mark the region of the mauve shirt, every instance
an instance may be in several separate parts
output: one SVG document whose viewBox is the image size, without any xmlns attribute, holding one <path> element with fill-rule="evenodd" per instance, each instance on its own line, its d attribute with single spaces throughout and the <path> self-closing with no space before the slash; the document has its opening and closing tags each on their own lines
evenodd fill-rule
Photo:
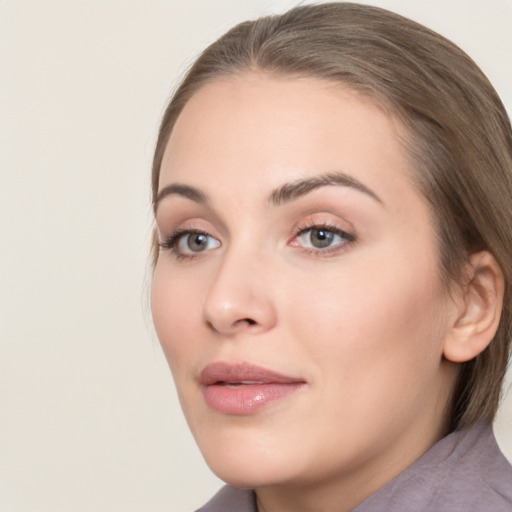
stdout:
<svg viewBox="0 0 512 512">
<path fill-rule="evenodd" d="M 479 423 L 473 428 L 452 433 L 440 441 L 407 469 L 390 482 L 353 509 L 353 512 L 512 512 L 512 467 L 500 451 L 490 426 L 485 423 Z M 258 512 L 254 493 L 250 490 L 241 489 L 225 486 L 205 505 L 195 512 Z"/>
</svg>

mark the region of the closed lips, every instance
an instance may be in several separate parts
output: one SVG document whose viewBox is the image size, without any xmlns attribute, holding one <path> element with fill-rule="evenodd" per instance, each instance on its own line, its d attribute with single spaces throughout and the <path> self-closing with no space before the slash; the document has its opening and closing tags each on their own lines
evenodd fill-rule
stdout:
<svg viewBox="0 0 512 512">
<path fill-rule="evenodd" d="M 249 415 L 254 414 L 271 403 L 291 396 L 305 384 L 305 380 L 280 374 L 262 367 L 252 365 L 248 363 L 232 364 L 220 362 L 210 364 L 201 372 L 200 381 L 203 387 L 203 393 L 206 403 L 211 409 L 226 415 Z"/>
<path fill-rule="evenodd" d="M 207 386 L 215 384 L 222 385 L 243 384 L 247 385 L 277 383 L 275 384 L 298 383 L 305 383 L 303 379 L 286 376 L 259 366 L 252 365 L 248 363 L 231 364 L 222 362 L 208 364 L 201 373 L 200 380 L 201 384 Z"/>
</svg>

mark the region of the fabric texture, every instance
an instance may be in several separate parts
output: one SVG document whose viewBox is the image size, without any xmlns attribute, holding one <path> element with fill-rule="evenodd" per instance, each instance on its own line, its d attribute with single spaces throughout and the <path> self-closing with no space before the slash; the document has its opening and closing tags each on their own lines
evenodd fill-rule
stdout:
<svg viewBox="0 0 512 512">
<path fill-rule="evenodd" d="M 229 486 L 224 486 L 209 502 L 195 512 L 258 512 L 256 504 L 255 495 L 253 491 L 248 489 L 239 489 Z"/>
<path fill-rule="evenodd" d="M 512 467 L 500 451 L 490 426 L 483 422 L 470 429 L 452 433 L 440 441 L 407 469 L 352 510 L 353 512 L 512 512 Z M 253 491 L 225 486 L 205 505 L 195 512 L 258 512 Z"/>
</svg>

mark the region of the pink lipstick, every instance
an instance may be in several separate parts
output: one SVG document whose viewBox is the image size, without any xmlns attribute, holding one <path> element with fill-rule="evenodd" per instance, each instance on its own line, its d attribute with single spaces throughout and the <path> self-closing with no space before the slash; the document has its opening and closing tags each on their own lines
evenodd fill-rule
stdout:
<svg viewBox="0 0 512 512">
<path fill-rule="evenodd" d="M 264 368 L 246 363 L 234 364 L 218 362 L 206 366 L 201 373 L 200 378 L 206 403 L 213 409 L 224 414 L 239 415 L 249 415 L 258 411 L 270 403 L 287 397 L 296 392 L 305 384 L 304 380 L 280 374 Z"/>
</svg>

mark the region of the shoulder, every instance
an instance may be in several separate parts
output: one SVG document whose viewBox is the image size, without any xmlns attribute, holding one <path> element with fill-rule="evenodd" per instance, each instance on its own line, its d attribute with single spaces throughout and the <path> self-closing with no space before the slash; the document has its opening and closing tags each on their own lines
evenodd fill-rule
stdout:
<svg viewBox="0 0 512 512">
<path fill-rule="evenodd" d="M 439 508 L 443 502 L 444 510 L 475 512 L 512 512 L 512 467 L 500 450 L 490 426 L 486 425 L 477 425 L 474 434 L 470 431 L 462 436 L 462 440 L 453 457 L 453 463 L 447 461 L 441 474 L 445 481 L 440 483 L 433 501 Z"/>
<path fill-rule="evenodd" d="M 239 489 L 229 486 L 224 486 L 211 500 L 195 512 L 257 512 L 254 495 L 253 491 L 246 489 Z"/>
<path fill-rule="evenodd" d="M 512 467 L 501 452 L 497 444 L 490 426 L 482 423 L 468 430 L 452 433 L 438 443 L 414 464 L 400 475 L 354 509 L 353 512 L 442 512 L 512 512 Z M 251 490 L 241 489 L 225 486 L 206 504 L 195 512 L 257 512 L 254 494 Z"/>
<path fill-rule="evenodd" d="M 501 452 L 497 444 L 490 426 L 483 422 L 470 429 L 453 433 L 442 440 L 408 469 L 356 508 L 353 512 L 372 512 L 393 510 L 395 512 L 425 512 L 429 511 L 442 512 L 512 512 L 512 467 Z"/>
</svg>

